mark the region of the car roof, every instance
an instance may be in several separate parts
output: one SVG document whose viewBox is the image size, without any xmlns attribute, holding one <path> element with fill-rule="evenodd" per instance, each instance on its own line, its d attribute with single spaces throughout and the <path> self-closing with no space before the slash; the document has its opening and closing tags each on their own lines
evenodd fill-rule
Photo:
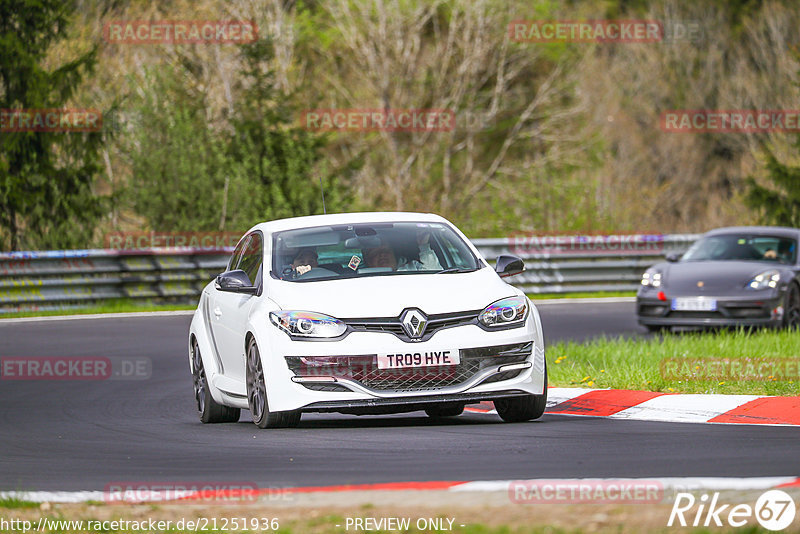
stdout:
<svg viewBox="0 0 800 534">
<path fill-rule="evenodd" d="M 260 223 L 251 228 L 248 233 L 256 230 L 260 230 L 267 234 L 292 229 L 332 225 L 389 222 L 431 222 L 450 223 L 445 219 L 437 214 L 408 212 L 360 212 L 356 213 L 345 213 L 297 217 L 281 219 Z"/>
<path fill-rule="evenodd" d="M 800 229 L 788 227 L 772 226 L 738 226 L 734 227 L 727 227 L 715 229 L 710 231 L 705 234 L 707 236 L 734 234 L 750 234 L 797 238 Z"/>
</svg>

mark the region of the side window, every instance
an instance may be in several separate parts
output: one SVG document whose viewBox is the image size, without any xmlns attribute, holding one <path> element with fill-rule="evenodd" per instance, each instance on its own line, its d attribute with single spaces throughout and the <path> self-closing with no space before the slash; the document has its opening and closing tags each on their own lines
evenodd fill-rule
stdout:
<svg viewBox="0 0 800 534">
<path fill-rule="evenodd" d="M 236 269 L 240 262 L 243 250 L 250 240 L 250 236 L 247 236 L 240 240 L 235 249 L 229 261 L 227 269 L 228 271 Z"/>
<path fill-rule="evenodd" d="M 260 268 L 263 262 L 263 250 L 261 234 L 256 232 L 251 235 L 249 240 L 244 248 L 242 256 L 237 268 L 243 270 L 248 276 L 250 280 L 254 285 L 258 284 L 257 276 Z"/>
</svg>

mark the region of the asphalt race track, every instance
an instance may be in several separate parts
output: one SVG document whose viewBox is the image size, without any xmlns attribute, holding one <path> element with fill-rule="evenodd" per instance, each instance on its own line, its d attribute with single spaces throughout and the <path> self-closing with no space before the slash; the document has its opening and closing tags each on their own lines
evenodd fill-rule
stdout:
<svg viewBox="0 0 800 534">
<path fill-rule="evenodd" d="M 305 414 L 297 429 L 259 431 L 244 410 L 238 424 L 202 425 L 196 417 L 186 353 L 186 337 L 190 316 L 0 323 L 0 357 L 94 356 L 151 358 L 153 365 L 151 379 L 135 381 L 0 381 L 0 490 L 101 490 L 112 482 L 247 482 L 267 487 L 434 480 L 482 480 L 590 477 L 776 476 L 800 474 L 800 456 L 796 453 L 800 430 L 788 427 L 664 423 L 548 415 L 533 423 L 503 424 L 495 415 L 467 414 L 451 421 L 434 423 L 422 413 L 361 417 L 332 414 Z M 644 335 L 635 322 L 632 303 L 576 304 L 545 304 L 540 307 L 548 342 L 564 339 L 583 339 L 597 335 Z"/>
</svg>

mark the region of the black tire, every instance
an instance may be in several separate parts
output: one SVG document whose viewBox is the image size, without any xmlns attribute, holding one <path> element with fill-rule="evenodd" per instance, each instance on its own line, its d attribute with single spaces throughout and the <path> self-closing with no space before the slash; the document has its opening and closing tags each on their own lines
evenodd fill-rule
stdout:
<svg viewBox="0 0 800 534">
<path fill-rule="evenodd" d="M 254 339 L 248 344 L 246 372 L 247 392 L 248 404 L 255 424 L 260 428 L 279 428 L 296 427 L 299 423 L 301 416 L 300 410 L 279 412 L 271 412 L 268 406 L 264 376 L 259 349 Z"/>
<path fill-rule="evenodd" d="M 800 286 L 795 283 L 791 283 L 787 289 L 784 308 L 783 326 L 789 329 L 795 330 L 800 328 Z"/>
<path fill-rule="evenodd" d="M 456 417 L 462 414 L 466 405 L 462 403 L 443 403 L 440 405 L 426 409 L 425 412 L 429 417 L 434 418 Z"/>
<path fill-rule="evenodd" d="M 494 400 L 495 409 L 500 417 L 506 422 L 523 422 L 540 418 L 543 414 L 545 410 L 547 401 L 547 390 L 548 386 L 547 371 L 545 367 L 544 380 L 544 391 L 542 395 L 526 395 L 518 397 L 503 398 Z"/>
<path fill-rule="evenodd" d="M 210 393 L 206 375 L 202 358 L 197 342 L 193 339 L 192 346 L 192 373 L 193 377 L 195 398 L 197 403 L 198 412 L 201 422 L 206 423 L 226 423 L 237 422 L 240 417 L 241 409 L 226 406 L 216 403 Z"/>
</svg>

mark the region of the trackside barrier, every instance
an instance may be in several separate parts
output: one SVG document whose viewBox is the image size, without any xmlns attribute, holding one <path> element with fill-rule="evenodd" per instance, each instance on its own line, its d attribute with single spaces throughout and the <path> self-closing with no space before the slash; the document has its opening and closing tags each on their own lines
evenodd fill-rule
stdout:
<svg viewBox="0 0 800 534">
<path fill-rule="evenodd" d="M 232 250 L 212 251 L 189 248 L 136 250 L 97 249 L 0 253 L 0 314 L 16 311 L 81 308 L 112 299 L 138 299 L 161 303 L 194 303 L 204 286 L 225 268 Z M 515 254 L 525 259 L 526 271 L 507 280 L 529 293 L 555 293 L 635 290 L 645 269 L 671 253 L 682 253 L 699 235 L 671 235 L 643 234 L 632 236 L 525 236 L 491 239 L 476 239 L 472 241 L 490 263 L 500 254 Z"/>
</svg>

